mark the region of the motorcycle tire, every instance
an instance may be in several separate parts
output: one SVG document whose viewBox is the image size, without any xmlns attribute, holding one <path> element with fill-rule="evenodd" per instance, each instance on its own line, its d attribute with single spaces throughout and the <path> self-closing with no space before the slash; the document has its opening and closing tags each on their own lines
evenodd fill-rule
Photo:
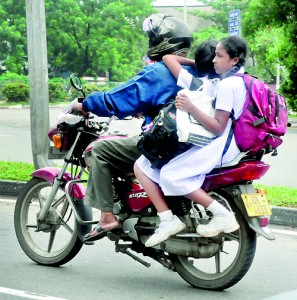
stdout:
<svg viewBox="0 0 297 300">
<path fill-rule="evenodd" d="M 59 266 L 68 262 L 75 257 L 82 247 L 83 243 L 77 235 L 77 228 L 78 224 L 73 215 L 72 210 L 66 198 L 63 190 L 59 190 L 61 197 L 53 202 L 50 211 L 52 217 L 52 221 L 46 223 L 44 228 L 37 230 L 37 215 L 40 210 L 41 204 L 41 190 L 51 187 L 50 183 L 43 179 L 39 178 L 31 178 L 24 187 L 17 198 L 14 215 L 14 223 L 16 235 L 19 243 L 21 247 L 28 257 L 40 265 L 53 266 Z"/>
<path fill-rule="evenodd" d="M 203 289 L 215 291 L 220 291 L 231 287 L 243 278 L 249 269 L 254 259 L 256 248 L 256 233 L 250 228 L 237 206 L 233 202 L 229 201 L 229 204 L 234 212 L 240 227 L 238 230 L 230 234 L 224 234 L 224 241 L 221 249 L 214 257 L 208 258 L 201 258 L 197 259 L 189 257 L 174 254 L 170 254 L 170 258 L 174 268 L 181 277 L 193 287 Z M 224 249 L 227 243 L 234 244 L 229 246 L 228 250 Z M 234 258 L 227 257 L 233 254 Z M 237 250 L 234 249 L 237 244 Z M 228 260 L 226 264 L 224 260 Z"/>
</svg>

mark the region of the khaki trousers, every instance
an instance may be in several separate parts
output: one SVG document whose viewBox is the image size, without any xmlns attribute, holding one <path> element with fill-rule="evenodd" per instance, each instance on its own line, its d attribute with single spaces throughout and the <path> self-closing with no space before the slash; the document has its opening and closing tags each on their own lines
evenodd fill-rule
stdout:
<svg viewBox="0 0 297 300">
<path fill-rule="evenodd" d="M 132 136 L 134 137 L 122 138 L 118 138 L 107 140 L 101 140 L 97 142 L 92 150 L 92 159 L 90 172 L 87 185 L 86 196 L 86 204 L 105 212 L 112 212 L 113 208 L 113 195 L 112 176 L 114 172 L 122 172 L 124 173 L 133 172 L 133 166 L 136 160 L 141 154 L 137 146 L 139 136 Z"/>
</svg>

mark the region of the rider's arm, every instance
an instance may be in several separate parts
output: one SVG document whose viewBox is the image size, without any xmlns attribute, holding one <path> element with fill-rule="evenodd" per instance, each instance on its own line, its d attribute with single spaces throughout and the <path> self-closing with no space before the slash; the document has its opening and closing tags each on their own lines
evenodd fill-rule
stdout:
<svg viewBox="0 0 297 300">
<path fill-rule="evenodd" d="M 161 106 L 174 98 L 176 94 L 180 89 L 176 84 L 176 80 L 172 74 L 168 70 L 163 63 L 156 63 L 146 67 L 135 77 L 126 83 L 107 92 L 95 92 L 88 96 L 83 102 L 82 107 L 84 111 L 89 111 L 99 116 L 105 116 L 109 117 L 115 115 L 121 119 L 122 118 L 142 112 L 146 112 L 154 107 Z"/>
<path fill-rule="evenodd" d="M 182 65 L 195 66 L 195 64 L 194 60 L 190 59 L 180 56 L 169 54 L 171 55 L 167 55 L 163 56 L 162 60 L 167 67 L 174 76 L 177 79 L 179 76 L 180 72 L 182 69 L 183 68 Z"/>
</svg>

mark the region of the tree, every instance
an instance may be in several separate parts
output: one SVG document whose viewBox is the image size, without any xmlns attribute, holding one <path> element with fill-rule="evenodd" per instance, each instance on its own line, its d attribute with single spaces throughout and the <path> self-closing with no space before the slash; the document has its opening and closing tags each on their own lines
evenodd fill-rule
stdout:
<svg viewBox="0 0 297 300">
<path fill-rule="evenodd" d="M 5 62 L 3 63 L 7 70 L 20 74 L 26 73 L 25 64 L 26 48 L 27 50 L 26 35 L 25 3 L 24 1 L 12 0 L 1 0 L 0 5 L 0 62 Z"/>
<path fill-rule="evenodd" d="M 277 0 L 272 0 L 268 2 L 265 0 L 252 0 L 248 1 L 234 0 L 202 0 L 202 2 L 209 6 L 211 9 L 204 11 L 198 10 L 194 11 L 195 15 L 214 22 L 213 26 L 207 29 L 203 29 L 196 34 L 199 38 L 209 36 L 217 39 L 228 32 L 228 12 L 235 9 L 240 9 L 242 14 L 242 32 L 244 37 L 248 42 L 250 50 L 250 56 L 252 59 L 252 66 L 248 68 L 248 71 L 265 81 L 270 82 L 275 82 L 277 71 L 277 66 L 280 64 L 285 67 L 285 71 L 281 74 L 286 77 L 281 90 L 287 97 L 291 107 L 297 110 L 297 103 L 296 96 L 297 88 L 295 84 L 297 73 L 297 50 L 296 46 L 297 38 L 296 0 L 283 1 Z"/>
<path fill-rule="evenodd" d="M 115 81 L 121 81 L 126 80 L 140 70 L 143 66 L 143 57 L 146 52 L 148 43 L 146 35 L 142 30 L 142 21 L 155 11 L 151 5 L 153 0 L 54 0 L 46 0 L 47 41 L 49 66 L 51 70 L 67 69 L 82 75 L 88 75 L 93 76 L 109 74 L 110 78 Z M 0 61 L 9 71 L 21 74 L 26 73 L 26 62 L 27 50 L 25 9 L 24 1 L 10 0 L 1 0 L 0 5 Z"/>
<path fill-rule="evenodd" d="M 297 88 L 296 84 L 297 80 L 297 50 L 296 46 L 297 42 L 297 11 L 296 0 L 288 0 L 284 1 L 276 0 L 270 0 L 269 2 L 262 0 L 251 0 L 249 6 L 249 15 L 246 16 L 246 21 L 249 25 L 246 29 L 248 34 L 251 36 L 257 36 L 259 31 L 274 27 L 278 28 L 280 32 L 273 43 L 278 44 L 277 53 L 280 64 L 286 67 L 287 75 L 283 84 L 281 90 L 288 99 L 290 106 L 295 110 L 297 110 Z"/>
<path fill-rule="evenodd" d="M 203 0 L 199 2 L 201 2 L 205 4 L 207 6 L 211 8 L 211 9 L 205 11 L 203 10 L 196 10 L 192 13 L 199 17 L 201 17 L 207 20 L 211 20 L 214 24 L 213 26 L 220 32 L 225 34 L 225 36 L 228 32 L 228 12 L 236 9 L 240 9 L 241 11 L 245 10 L 248 4 L 248 1 L 236 0 Z"/>
<path fill-rule="evenodd" d="M 131 76 L 142 67 L 143 57 L 147 48 L 147 39 L 142 29 L 142 23 L 145 18 L 153 12 L 151 4 L 152 0 L 127 0 L 121 1 L 99 0 L 65 0 L 53 1 L 47 1 L 47 20 L 49 52 L 49 63 L 54 68 L 66 68 L 79 74 L 96 75 L 104 75 L 107 71 L 113 81 L 119 81 L 124 80 Z"/>
</svg>

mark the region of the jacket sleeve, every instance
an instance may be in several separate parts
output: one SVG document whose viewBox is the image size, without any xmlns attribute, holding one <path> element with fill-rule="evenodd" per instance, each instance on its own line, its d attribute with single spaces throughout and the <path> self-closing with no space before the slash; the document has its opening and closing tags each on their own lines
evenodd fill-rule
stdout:
<svg viewBox="0 0 297 300">
<path fill-rule="evenodd" d="M 83 108 L 85 111 L 89 111 L 99 116 L 110 116 L 115 115 L 120 119 L 130 115 L 134 115 L 141 112 L 145 113 L 155 107 L 163 105 L 175 97 L 176 93 L 181 89 L 176 84 L 176 80 L 174 77 L 162 62 L 158 62 L 147 66 L 137 75 L 129 81 L 107 92 L 97 92 L 93 93 L 84 100 L 83 104 Z"/>
</svg>

